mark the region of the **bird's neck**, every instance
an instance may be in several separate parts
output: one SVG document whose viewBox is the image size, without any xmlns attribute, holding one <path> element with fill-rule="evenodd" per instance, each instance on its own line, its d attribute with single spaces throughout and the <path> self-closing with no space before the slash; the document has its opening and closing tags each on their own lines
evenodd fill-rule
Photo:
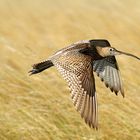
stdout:
<svg viewBox="0 0 140 140">
<path fill-rule="evenodd" d="M 93 47 L 91 48 L 84 48 L 86 49 L 79 51 L 82 53 L 86 55 L 88 55 L 92 57 L 94 59 L 92 60 L 97 60 L 105 58 L 97 52 L 99 51 L 95 48 L 97 47 Z"/>
<path fill-rule="evenodd" d="M 101 57 L 105 57 L 104 49 L 102 47 L 97 46 L 95 47 L 96 49 L 95 48 L 97 55 L 98 53 Z"/>
</svg>

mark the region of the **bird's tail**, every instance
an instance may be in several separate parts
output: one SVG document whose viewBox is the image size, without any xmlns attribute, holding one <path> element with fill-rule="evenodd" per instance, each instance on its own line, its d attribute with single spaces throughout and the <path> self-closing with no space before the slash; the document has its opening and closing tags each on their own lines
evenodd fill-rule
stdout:
<svg viewBox="0 0 140 140">
<path fill-rule="evenodd" d="M 41 62 L 33 65 L 33 67 L 32 65 L 33 69 L 29 71 L 30 75 L 39 73 L 48 68 L 52 66 L 53 66 L 53 64 L 51 60 L 48 60 Z"/>
</svg>

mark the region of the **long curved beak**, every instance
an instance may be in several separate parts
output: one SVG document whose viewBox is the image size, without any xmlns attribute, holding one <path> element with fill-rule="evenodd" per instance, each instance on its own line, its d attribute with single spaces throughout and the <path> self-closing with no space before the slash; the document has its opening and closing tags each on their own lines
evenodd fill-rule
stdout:
<svg viewBox="0 0 140 140">
<path fill-rule="evenodd" d="M 140 60 L 140 57 L 138 57 L 132 54 L 120 51 L 116 50 L 115 51 L 116 55 L 118 55 L 122 54 L 136 58 L 136 59 Z"/>
</svg>

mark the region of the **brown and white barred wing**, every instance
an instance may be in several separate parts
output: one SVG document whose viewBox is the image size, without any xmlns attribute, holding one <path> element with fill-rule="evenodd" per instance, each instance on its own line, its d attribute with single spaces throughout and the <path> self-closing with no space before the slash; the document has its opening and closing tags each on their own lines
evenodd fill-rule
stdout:
<svg viewBox="0 0 140 140">
<path fill-rule="evenodd" d="M 92 58 L 79 53 L 78 51 L 71 51 L 63 54 L 60 56 L 54 58 L 56 59 L 52 59 L 53 64 L 54 64 L 67 82 L 69 86 L 71 91 L 71 95 L 73 103 L 76 108 L 77 111 L 80 112 L 81 116 L 90 127 L 97 128 L 97 105 L 95 91 L 94 78 L 93 73 Z"/>
</svg>

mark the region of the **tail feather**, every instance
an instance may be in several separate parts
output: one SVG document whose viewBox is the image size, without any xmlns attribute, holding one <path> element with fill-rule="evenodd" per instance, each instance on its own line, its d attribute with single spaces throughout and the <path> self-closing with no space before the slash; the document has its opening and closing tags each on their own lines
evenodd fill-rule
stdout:
<svg viewBox="0 0 140 140">
<path fill-rule="evenodd" d="M 51 61 L 52 60 L 47 60 L 42 62 L 41 62 L 33 65 L 33 67 L 32 65 L 33 69 L 29 71 L 30 75 L 39 73 L 48 68 L 54 65 L 53 64 Z"/>
</svg>

